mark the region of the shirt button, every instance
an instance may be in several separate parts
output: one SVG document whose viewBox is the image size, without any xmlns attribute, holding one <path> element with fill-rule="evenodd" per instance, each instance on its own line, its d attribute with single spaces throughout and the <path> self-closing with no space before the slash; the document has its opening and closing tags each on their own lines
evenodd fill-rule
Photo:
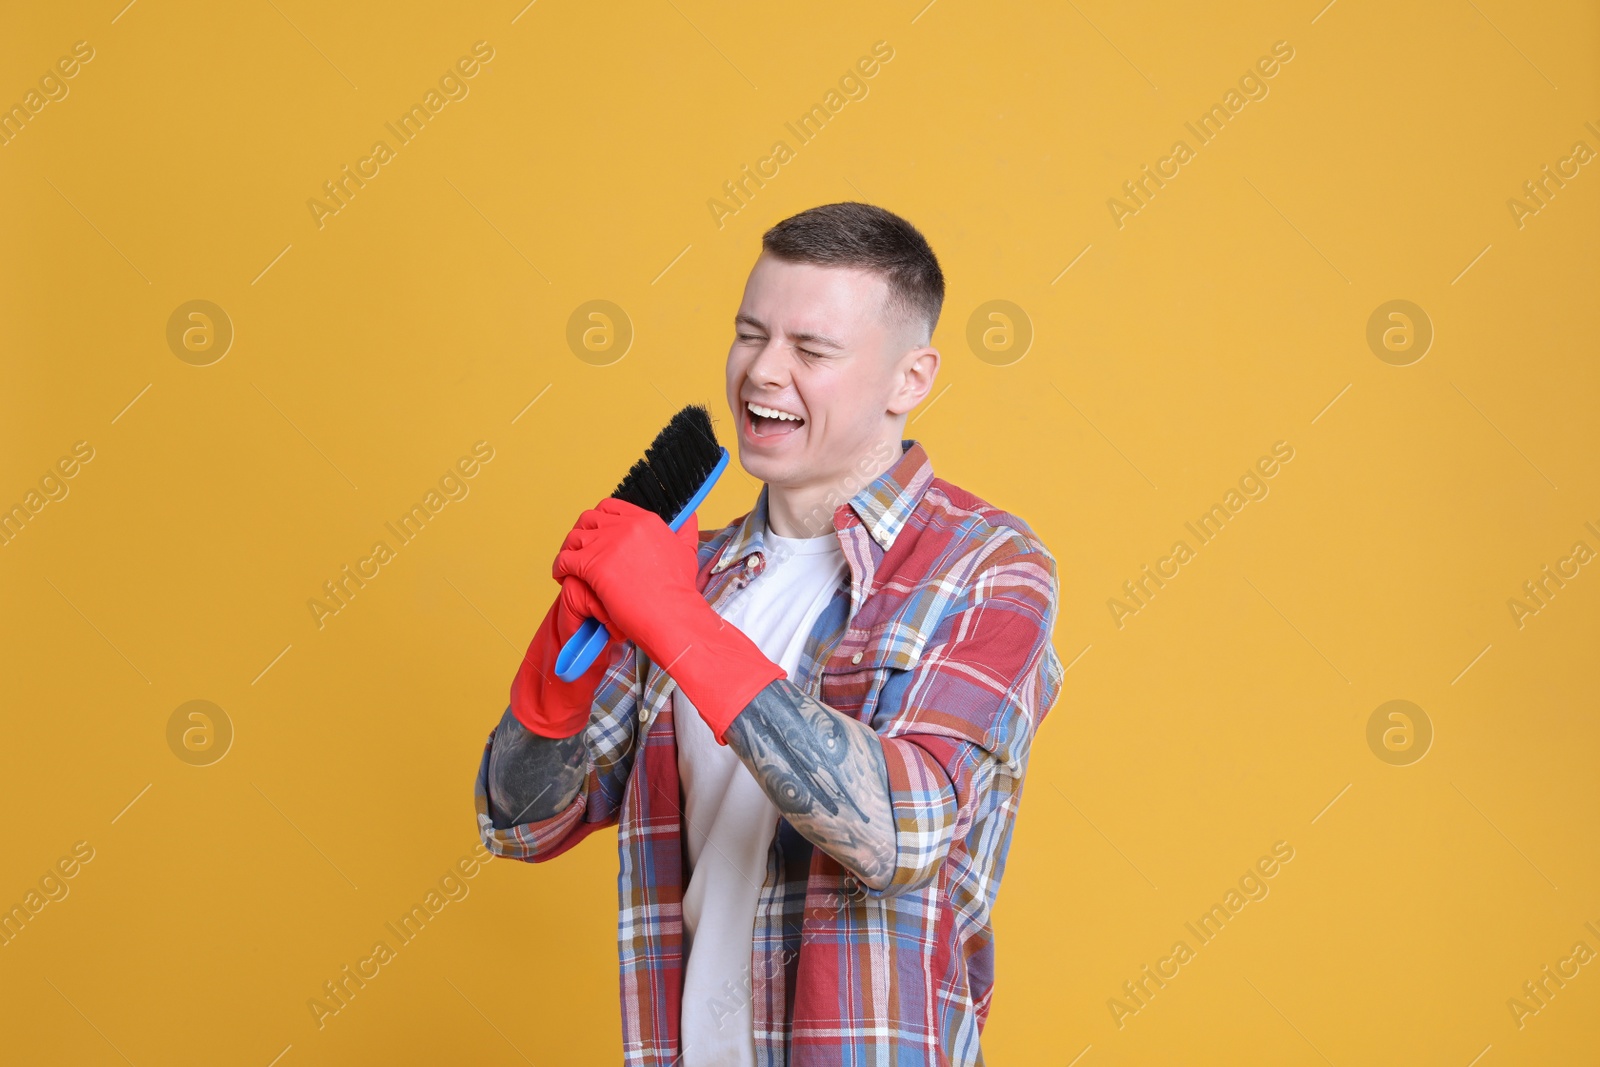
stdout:
<svg viewBox="0 0 1600 1067">
<path fill-rule="evenodd" d="M 852 664 L 859 664 L 863 657 L 863 652 L 856 652 L 851 659 Z"/>
<path fill-rule="evenodd" d="M 649 716 L 649 709 L 647 705 L 642 705 L 639 709 L 638 716 L 640 721 L 643 722 L 647 720 Z"/>
<path fill-rule="evenodd" d="M 746 568 L 752 570 L 759 566 L 760 562 L 760 554 L 756 553 L 747 558 L 746 563 Z"/>
</svg>

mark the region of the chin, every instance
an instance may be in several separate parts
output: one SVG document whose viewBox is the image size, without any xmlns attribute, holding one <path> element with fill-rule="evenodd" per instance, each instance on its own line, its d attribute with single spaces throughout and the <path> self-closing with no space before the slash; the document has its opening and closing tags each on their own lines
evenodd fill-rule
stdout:
<svg viewBox="0 0 1600 1067">
<path fill-rule="evenodd" d="M 760 454 L 752 450 L 741 450 L 739 458 L 742 467 L 750 475 L 764 481 L 771 481 L 781 477 L 785 465 L 772 457 Z"/>
</svg>

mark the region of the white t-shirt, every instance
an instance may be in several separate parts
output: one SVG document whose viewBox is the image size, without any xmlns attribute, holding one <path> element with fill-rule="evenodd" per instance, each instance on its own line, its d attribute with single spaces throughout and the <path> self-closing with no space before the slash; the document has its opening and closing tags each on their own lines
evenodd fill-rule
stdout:
<svg viewBox="0 0 1600 1067">
<path fill-rule="evenodd" d="M 750 965 L 755 910 L 779 813 L 731 747 L 719 745 L 697 710 L 680 691 L 674 691 L 674 719 L 690 869 L 683 902 L 685 968 L 681 1015 L 682 1067 L 755 1067 Z M 720 615 L 743 631 L 767 656 L 794 676 L 811 628 L 843 580 L 848 566 L 835 533 L 813 538 L 780 538 L 764 530 L 766 564 L 763 572 L 721 606 Z"/>
</svg>

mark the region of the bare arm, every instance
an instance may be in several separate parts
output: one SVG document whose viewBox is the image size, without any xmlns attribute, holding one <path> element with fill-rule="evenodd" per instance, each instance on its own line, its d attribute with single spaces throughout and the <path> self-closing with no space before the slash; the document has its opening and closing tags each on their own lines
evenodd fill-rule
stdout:
<svg viewBox="0 0 1600 1067">
<path fill-rule="evenodd" d="M 724 737 L 780 811 L 807 838 L 876 890 L 887 887 L 896 870 L 896 842 L 885 762 L 880 739 L 868 726 L 837 712 L 787 679 L 777 679 L 762 689 L 729 726 Z"/>
<path fill-rule="evenodd" d="M 588 756 L 582 732 L 570 738 L 552 739 L 532 733 L 517 720 L 508 706 L 496 730 L 491 751 L 488 777 L 490 808 L 493 826 L 497 829 L 548 818 L 564 810 L 576 796 L 589 769 Z"/>
</svg>

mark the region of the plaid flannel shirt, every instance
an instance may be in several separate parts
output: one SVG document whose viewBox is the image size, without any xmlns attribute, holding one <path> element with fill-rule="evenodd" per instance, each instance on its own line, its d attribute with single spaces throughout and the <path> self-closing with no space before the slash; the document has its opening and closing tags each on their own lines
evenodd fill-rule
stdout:
<svg viewBox="0 0 1600 1067">
<path fill-rule="evenodd" d="M 1025 522 L 936 477 L 923 446 L 903 439 L 897 463 L 832 513 L 849 572 L 809 635 L 794 681 L 837 711 L 871 725 L 884 746 L 897 844 L 897 870 L 886 889 L 869 888 L 780 816 L 756 910 L 750 969 L 725 985 L 730 997 L 751 998 L 759 1065 L 981 1065 L 980 1037 L 995 986 L 992 914 L 1016 817 L 1032 736 L 1057 697 L 1065 674 L 1051 641 L 1059 601 L 1055 560 Z M 590 770 L 568 808 L 542 820 L 495 830 L 488 811 L 487 780 L 492 731 L 474 785 L 480 836 L 493 854 L 532 862 L 554 859 L 600 828 L 618 825 L 618 941 L 624 1061 L 628 1067 L 677 1067 L 684 963 L 682 904 L 687 868 L 671 695 L 676 685 L 631 642 L 615 640 L 586 733 Z M 766 485 L 753 509 L 722 530 L 701 530 L 697 584 L 713 608 L 765 566 Z"/>
</svg>

